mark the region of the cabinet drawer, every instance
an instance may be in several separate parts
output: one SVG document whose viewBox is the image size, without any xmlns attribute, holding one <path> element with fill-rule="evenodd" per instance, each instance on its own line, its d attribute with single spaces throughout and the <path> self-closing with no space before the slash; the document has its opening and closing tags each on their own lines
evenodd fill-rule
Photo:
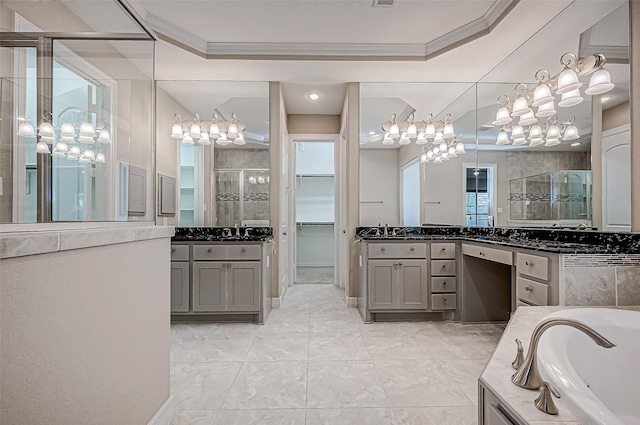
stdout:
<svg viewBox="0 0 640 425">
<path fill-rule="evenodd" d="M 425 243 L 405 243 L 397 245 L 398 253 L 398 258 L 426 258 L 427 248 Z"/>
<path fill-rule="evenodd" d="M 171 261 L 188 261 L 189 259 L 189 245 L 171 245 Z"/>
<path fill-rule="evenodd" d="M 456 292 L 456 278 L 452 276 L 448 277 L 431 277 L 431 287 L 432 293 L 443 292 Z"/>
<path fill-rule="evenodd" d="M 505 250 L 490 248 L 474 245 L 462 244 L 462 254 L 500 263 L 506 264 L 512 266 L 512 252 Z"/>
<path fill-rule="evenodd" d="M 547 281 L 549 278 L 549 259 L 545 257 L 521 253 L 517 253 L 517 269 L 518 273 Z"/>
<path fill-rule="evenodd" d="M 455 264 L 455 260 L 431 260 L 431 276 L 451 276 L 456 274 Z"/>
<path fill-rule="evenodd" d="M 376 243 L 374 244 L 369 244 L 368 249 L 368 254 L 369 258 L 398 258 L 398 244 L 390 244 Z"/>
<path fill-rule="evenodd" d="M 227 259 L 234 260 L 260 260 L 260 246 L 256 245 L 226 245 L 227 251 Z"/>
<path fill-rule="evenodd" d="M 530 304 L 540 306 L 544 306 L 548 305 L 548 285 L 519 277 L 516 280 L 516 295 L 519 300 L 522 300 Z"/>
<path fill-rule="evenodd" d="M 193 260 L 222 260 L 226 259 L 226 247 L 223 245 L 193 245 Z"/>
<path fill-rule="evenodd" d="M 431 243 L 431 259 L 451 259 L 455 258 L 455 243 Z"/>
<path fill-rule="evenodd" d="M 456 309 L 456 294 L 434 294 L 431 296 L 432 302 L 432 310 L 445 310 Z"/>
</svg>

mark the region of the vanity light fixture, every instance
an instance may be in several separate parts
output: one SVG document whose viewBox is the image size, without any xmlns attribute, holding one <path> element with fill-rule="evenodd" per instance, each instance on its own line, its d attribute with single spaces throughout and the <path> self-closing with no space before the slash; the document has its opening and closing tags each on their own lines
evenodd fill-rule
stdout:
<svg viewBox="0 0 640 425">
<path fill-rule="evenodd" d="M 440 144 L 444 141 L 449 142 L 456 137 L 451 115 L 447 114 L 444 119 L 433 123 L 433 115 L 429 114 L 426 119 L 420 122 L 415 122 L 413 113 L 409 115 L 405 121 L 397 122 L 397 115 L 394 113 L 389 121 L 383 122 L 382 127 L 384 132 L 383 144 L 390 145 L 396 142 L 402 145 L 405 145 L 414 142 L 419 145 L 425 145 L 431 143 L 429 139 L 434 139 L 433 143 Z"/>
<path fill-rule="evenodd" d="M 184 121 L 178 112 L 174 116 L 175 121 L 172 126 L 170 138 L 181 139 L 183 144 L 199 146 L 206 146 L 210 145 L 214 142 L 219 145 L 224 146 L 231 144 L 242 145 L 246 144 L 244 133 L 246 126 L 238 120 L 235 113 L 231 113 L 231 120 L 222 119 L 217 113 L 213 113 L 211 121 L 202 121 L 197 113 L 194 113 L 192 121 Z"/>
</svg>

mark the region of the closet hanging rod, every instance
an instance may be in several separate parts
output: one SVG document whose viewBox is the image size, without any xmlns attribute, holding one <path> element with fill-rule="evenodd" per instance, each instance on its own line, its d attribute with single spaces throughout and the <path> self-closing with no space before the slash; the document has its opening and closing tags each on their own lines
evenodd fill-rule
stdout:
<svg viewBox="0 0 640 425">
<path fill-rule="evenodd" d="M 301 226 L 325 226 L 329 225 L 333 226 L 334 224 L 334 222 L 296 222 L 296 225 Z"/>
<path fill-rule="evenodd" d="M 382 204 L 385 202 L 383 201 L 360 201 L 361 204 Z"/>
</svg>

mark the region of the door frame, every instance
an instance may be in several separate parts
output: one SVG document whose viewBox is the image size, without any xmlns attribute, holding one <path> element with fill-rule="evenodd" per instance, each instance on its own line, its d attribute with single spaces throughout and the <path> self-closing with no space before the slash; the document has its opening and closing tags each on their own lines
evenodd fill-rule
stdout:
<svg viewBox="0 0 640 425">
<path fill-rule="evenodd" d="M 466 172 L 468 168 L 486 168 L 490 170 L 491 189 L 489 215 L 494 217 L 494 228 L 497 224 L 497 217 L 495 213 L 496 206 L 497 186 L 497 176 L 498 170 L 497 163 L 468 163 L 466 162 L 462 164 L 463 192 L 462 194 L 463 198 L 463 212 L 463 226 L 467 226 L 466 201 L 466 195 L 467 191 L 466 180 Z"/>
<path fill-rule="evenodd" d="M 293 238 L 290 248 L 289 265 L 292 278 L 289 285 L 294 285 L 296 277 L 296 267 L 297 261 L 296 257 L 297 229 L 295 222 L 295 188 L 296 154 L 294 147 L 295 142 L 334 142 L 334 286 L 347 289 L 348 283 L 348 273 L 345 280 L 345 273 L 348 269 L 346 254 L 348 250 L 348 236 L 346 232 L 346 188 L 346 143 L 340 143 L 340 134 L 289 134 L 290 157 L 288 166 L 291 171 L 289 175 L 289 185 L 291 189 L 289 216 L 289 225 Z"/>
</svg>

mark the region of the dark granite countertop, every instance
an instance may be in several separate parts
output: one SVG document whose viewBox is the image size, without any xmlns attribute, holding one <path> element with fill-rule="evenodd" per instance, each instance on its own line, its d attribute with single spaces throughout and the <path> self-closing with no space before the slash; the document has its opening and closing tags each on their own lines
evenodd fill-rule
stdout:
<svg viewBox="0 0 640 425">
<path fill-rule="evenodd" d="M 635 254 L 640 253 L 640 234 L 586 231 L 574 231 L 552 228 L 544 229 L 500 228 L 472 227 L 396 227 L 396 235 L 385 236 L 380 234 L 376 235 L 376 227 L 358 227 L 357 236 L 364 240 L 376 241 L 431 240 L 462 240 L 472 242 L 478 242 L 502 246 L 565 254 L 614 254 L 618 253 Z"/>
<path fill-rule="evenodd" d="M 256 242 L 265 241 L 273 237 L 273 229 L 270 227 L 239 227 L 237 237 L 235 228 L 223 227 L 176 227 L 175 234 L 171 241 L 198 241 L 221 242 Z M 227 236 L 229 232 L 224 229 L 229 229 L 233 236 Z"/>
</svg>

